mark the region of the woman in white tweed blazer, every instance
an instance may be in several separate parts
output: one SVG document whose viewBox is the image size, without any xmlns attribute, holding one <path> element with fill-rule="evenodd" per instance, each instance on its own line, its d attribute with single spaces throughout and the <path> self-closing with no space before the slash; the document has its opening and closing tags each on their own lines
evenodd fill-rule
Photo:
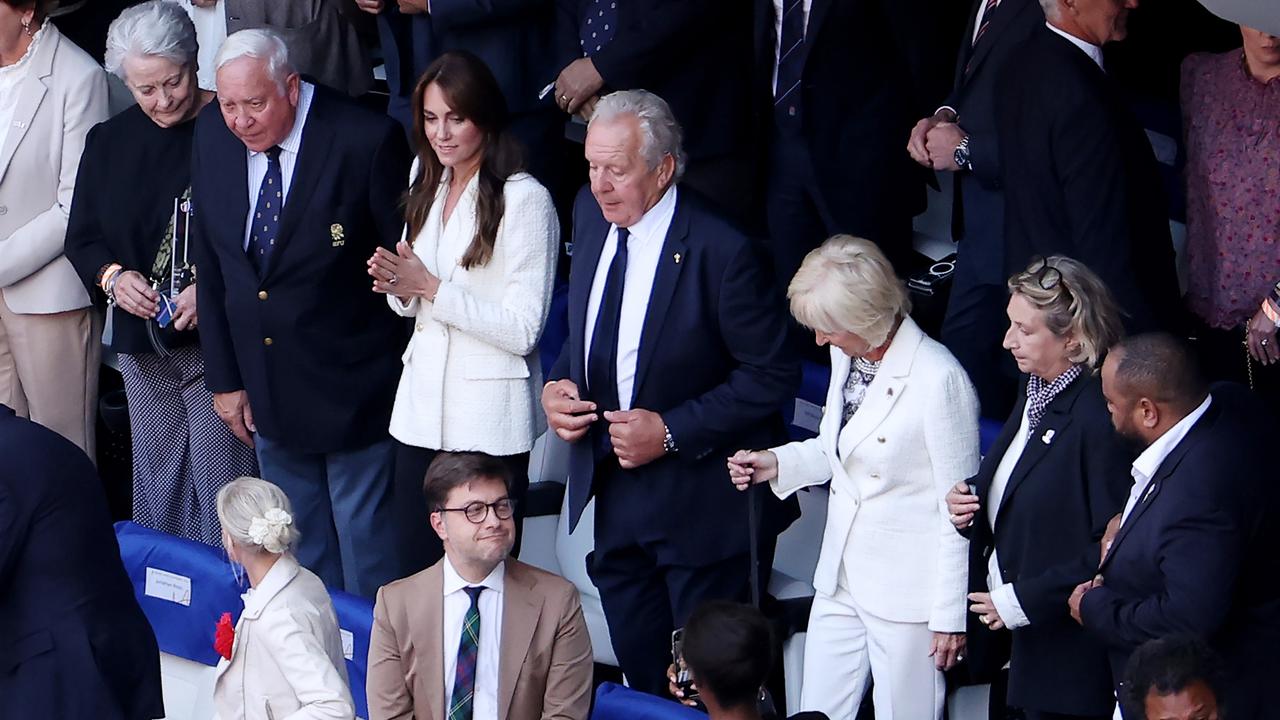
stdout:
<svg viewBox="0 0 1280 720">
<path fill-rule="evenodd" d="M 956 539 L 945 501 L 947 490 L 976 473 L 979 460 L 978 403 L 970 381 L 951 353 L 923 333 L 909 316 L 907 292 L 880 250 L 868 240 L 836 235 L 806 257 L 787 291 L 794 317 L 815 332 L 817 344 L 831 344 L 832 375 L 818 437 L 764 451 L 736 453 L 729 461 L 730 477 L 740 489 L 765 481 L 782 498 L 806 487 L 831 482 L 825 531 L 814 579 L 815 595 L 809 621 L 801 696 L 802 710 L 822 711 L 833 720 L 853 720 L 873 674 L 876 717 L 886 720 L 941 719 L 946 689 L 942 673 L 960 659 L 964 646 L 967 576 L 967 543 Z"/>
<path fill-rule="evenodd" d="M 486 65 L 468 53 L 446 53 L 430 66 L 414 91 L 416 154 L 406 206 L 407 230 L 395 253 L 382 249 L 369 261 L 375 291 L 386 293 L 393 311 L 415 319 L 389 429 L 396 442 L 396 503 L 407 575 L 425 568 L 443 556 L 443 548 L 430 527 L 422 486 L 427 467 L 438 451 L 479 451 L 505 459 L 512 472 L 511 498 L 521 500 L 528 483 L 528 458 L 543 421 L 540 406 L 541 372 L 537 349 L 550 306 L 559 234 L 558 218 L 547 190 L 519 168 L 518 155 L 503 129 L 506 111 L 501 91 Z"/>
</svg>

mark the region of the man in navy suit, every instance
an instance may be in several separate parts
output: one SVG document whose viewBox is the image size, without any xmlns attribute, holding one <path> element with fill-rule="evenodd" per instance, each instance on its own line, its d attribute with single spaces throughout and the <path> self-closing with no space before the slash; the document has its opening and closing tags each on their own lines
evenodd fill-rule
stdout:
<svg viewBox="0 0 1280 720">
<path fill-rule="evenodd" d="M 80 449 L 51 430 L 16 416 L 11 409 L 0 404 L 0 639 L 0 715 L 59 720 L 79 720 L 92 717 L 107 720 L 138 720 L 163 717 L 159 652 L 154 634 L 135 597 L 121 560 L 101 484 L 90 460 Z"/>
<path fill-rule="evenodd" d="M 585 151 L 592 183 L 576 202 L 568 304 L 570 335 L 541 397 L 550 428 L 571 444 L 568 494 L 571 525 L 575 527 L 590 497 L 596 496 L 595 549 L 587 565 L 600 594 L 616 655 L 632 687 L 664 695 L 671 634 L 703 600 L 743 598 L 751 576 L 747 497 L 734 491 L 725 461 L 734 448 L 776 442 L 782 429 L 778 411 L 798 386 L 798 365 L 786 350 L 782 303 L 747 239 L 677 186 L 685 162 L 679 127 L 665 101 L 646 91 L 623 91 L 602 98 L 589 125 Z M 776 535 L 786 517 L 781 504 L 769 496 L 761 539 Z"/>
<path fill-rule="evenodd" d="M 1227 702 L 1233 717 L 1267 717 L 1275 710 L 1265 703 L 1264 693 L 1280 671 L 1280 559 L 1275 550 L 1280 540 L 1280 510 L 1270 453 L 1277 427 L 1258 401 L 1243 387 L 1219 383 L 1209 392 L 1187 347 L 1168 334 L 1135 335 L 1112 349 L 1102 369 L 1103 387 L 1117 432 L 1146 447 L 1133 463 L 1134 484 L 1116 532 L 1104 554 L 1099 577 L 1076 588 L 1069 602 L 1072 613 L 1109 650 L 1113 676 L 1119 684 L 1131 652 L 1148 640 L 1175 634 L 1198 635 L 1222 655 L 1227 667 Z"/>
<path fill-rule="evenodd" d="M 217 58 L 218 103 L 205 109 L 196 123 L 192 171 L 198 257 L 198 294 L 207 383 L 220 416 L 243 441 L 256 447 L 263 475 L 290 495 L 302 535 L 298 559 L 330 585 L 371 598 L 380 585 L 395 578 L 398 569 L 390 511 L 393 448 L 387 430 L 405 342 L 400 322 L 371 287 L 365 264 L 377 245 L 393 248 L 403 229 L 397 201 L 408 179 L 409 159 L 402 130 L 391 118 L 363 109 L 333 91 L 301 80 L 289 64 L 283 40 L 270 30 L 246 30 L 228 37 Z"/>
</svg>

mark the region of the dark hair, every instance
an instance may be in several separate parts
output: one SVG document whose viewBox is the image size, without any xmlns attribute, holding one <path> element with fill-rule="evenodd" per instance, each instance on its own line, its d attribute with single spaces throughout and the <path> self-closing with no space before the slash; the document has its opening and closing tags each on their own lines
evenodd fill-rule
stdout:
<svg viewBox="0 0 1280 720">
<path fill-rule="evenodd" d="M 34 17 L 33 21 L 36 26 L 42 23 L 59 4 L 59 0 L 2 0 L 8 5 L 19 10 L 32 7 L 34 8 Z"/>
<path fill-rule="evenodd" d="M 772 667 L 773 659 L 773 635 L 771 626 L 761 612 L 753 606 L 725 601 L 711 601 L 701 605 L 690 617 L 684 629 L 683 644 L 684 657 L 701 692 L 709 690 L 720 705 L 727 709 L 755 703 Z"/>
<path fill-rule="evenodd" d="M 1138 720 L 1146 720 L 1145 704 L 1148 693 L 1153 690 L 1159 695 L 1164 696 L 1179 693 L 1199 681 L 1207 685 L 1216 698 L 1221 698 L 1224 677 L 1221 662 L 1215 653 L 1203 642 L 1192 637 L 1177 636 L 1152 640 L 1140 646 L 1131 656 L 1127 664 L 1120 699 L 1126 718 L 1132 717 Z"/>
<path fill-rule="evenodd" d="M 476 235 L 460 259 L 460 266 L 467 269 L 485 264 L 492 258 L 498 228 L 504 213 L 504 185 L 509 177 L 523 168 L 519 145 L 507 130 L 507 104 L 496 79 L 482 60 L 467 51 L 450 51 L 437 58 L 422 75 L 413 92 L 411 110 L 414 116 L 413 133 L 419 168 L 409 187 L 404 199 L 409 241 L 413 241 L 425 225 L 445 169 L 435 154 L 426 135 L 423 105 L 427 87 L 437 84 L 453 112 L 475 124 L 484 135 L 478 183 Z"/>
<path fill-rule="evenodd" d="M 456 488 L 478 478 L 500 480 L 506 487 L 510 488 L 511 476 L 509 468 L 502 460 L 484 453 L 474 452 L 440 452 L 429 466 L 423 482 L 423 491 L 430 509 L 434 511 L 445 506 L 449 494 Z"/>
<path fill-rule="evenodd" d="M 1193 408 L 1202 402 L 1209 388 L 1202 375 L 1195 355 L 1185 342 L 1170 334 L 1161 332 L 1136 335 L 1120 341 L 1111 351 L 1117 354 L 1115 378 L 1125 388 L 1126 394 L 1149 398 L 1154 401 L 1172 404 L 1182 409 Z"/>
</svg>

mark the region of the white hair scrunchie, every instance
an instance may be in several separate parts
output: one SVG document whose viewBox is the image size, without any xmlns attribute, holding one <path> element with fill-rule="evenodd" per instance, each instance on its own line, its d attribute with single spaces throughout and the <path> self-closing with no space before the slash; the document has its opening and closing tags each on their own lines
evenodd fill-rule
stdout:
<svg viewBox="0 0 1280 720">
<path fill-rule="evenodd" d="M 267 511 L 263 517 L 256 517 L 251 520 L 248 530 L 249 538 L 256 544 L 261 546 L 269 552 L 277 554 L 283 553 L 288 547 L 282 542 L 282 537 L 286 535 L 287 528 L 292 524 L 292 516 L 281 508 L 273 508 Z"/>
</svg>

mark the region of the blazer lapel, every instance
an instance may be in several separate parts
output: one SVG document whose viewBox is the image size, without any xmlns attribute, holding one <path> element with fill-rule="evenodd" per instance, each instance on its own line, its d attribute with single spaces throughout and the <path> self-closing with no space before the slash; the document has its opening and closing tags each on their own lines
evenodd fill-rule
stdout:
<svg viewBox="0 0 1280 720">
<path fill-rule="evenodd" d="M 534 594 L 532 584 L 518 565 L 509 558 L 506 562 L 505 582 L 513 587 L 503 591 L 502 641 L 499 660 L 498 718 L 508 718 L 516 686 L 535 632 L 541 612 L 540 596 Z"/>
<path fill-rule="evenodd" d="M 611 225 L 601 218 L 600 222 L 590 221 L 580 234 L 575 226 L 573 261 L 570 282 L 568 306 L 570 310 L 570 375 L 585 391 L 585 352 L 587 314 L 591 291 L 603 250 Z"/>
<path fill-rule="evenodd" d="M 838 349 L 831 347 L 831 378 L 822 418 L 820 422 L 819 434 L 825 450 L 831 458 L 838 458 L 834 465 L 839 465 L 838 445 L 842 429 L 841 424 L 843 412 L 843 389 L 851 363 L 850 358 Z"/>
<path fill-rule="evenodd" d="M 34 117 L 48 90 L 45 79 L 52 75 L 52 66 L 55 52 L 60 41 L 60 36 L 50 22 L 45 28 L 42 45 L 38 50 L 38 54 L 31 58 L 31 72 L 18 88 L 19 95 L 3 147 L 0 147 L 0 178 L 4 177 L 17 149 L 31 126 Z"/>
<path fill-rule="evenodd" d="M 962 81 L 972 75 L 990 53 L 997 41 L 998 36 L 1010 25 L 1014 17 L 1026 10 L 1033 3 L 1025 2 L 1018 4 L 1018 0 L 1002 0 L 1000 4 L 994 9 L 990 23 L 980 42 L 966 53 L 968 57 L 958 70 L 961 75 Z M 972 20 L 976 20 L 976 8 L 968 28 L 968 33 L 963 40 L 966 44 L 970 42 L 975 30 Z"/>
<path fill-rule="evenodd" d="M 995 473 L 996 469 L 1008 450 L 1020 426 L 1026 403 L 1025 389 L 1020 388 L 1018 397 L 1013 412 L 1002 428 L 1000 433 L 985 454 L 982 461 L 983 466 L 974 482 L 977 485 L 980 497 L 985 497 Z"/>
<path fill-rule="evenodd" d="M 682 196 L 677 195 L 677 208 L 659 257 L 656 273 L 644 322 L 639 345 L 635 379 L 631 401 L 639 396 L 656 347 L 658 337 L 667 316 L 683 265 L 678 259 L 687 255 L 686 239 L 689 232 L 689 220 L 688 209 Z"/>
<path fill-rule="evenodd" d="M 446 720 L 445 710 L 442 631 L 443 623 L 443 564 L 438 562 L 426 572 L 424 587 L 421 622 L 417 625 L 413 640 L 417 655 L 424 664 L 423 680 L 427 697 L 426 707 L 430 715 L 419 720 Z"/>
<path fill-rule="evenodd" d="M 884 357 L 880 369 L 868 387 L 863 403 L 840 432 L 838 440 L 838 455 L 842 462 L 860 442 L 882 423 L 902 394 L 917 350 L 924 335 L 910 318 L 904 318 L 894 339 Z M 843 390 L 837 404 L 837 413 L 843 414 Z"/>
<path fill-rule="evenodd" d="M 805 29 L 804 42 L 799 50 L 802 54 L 801 61 L 801 67 L 806 67 L 808 55 L 813 47 L 814 41 L 818 34 L 833 3 L 833 0 L 813 0 L 809 12 Z"/>
<path fill-rule="evenodd" d="M 1056 437 L 1060 437 L 1073 421 L 1069 411 L 1088 377 L 1083 372 L 1070 386 L 1059 393 L 1050 404 L 1035 430 L 1029 434 L 1024 450 L 1015 466 L 1003 493 L 994 526 L 999 529 L 999 519 L 1010 505 L 1010 499 L 1032 470 L 1049 452 Z M 1025 401 L 1021 404 L 1025 407 Z"/>
<path fill-rule="evenodd" d="M 271 253 L 263 277 L 268 279 L 276 271 L 297 227 L 310 208 L 310 201 L 316 185 L 331 155 L 328 151 L 333 142 L 333 129 L 324 121 L 323 110 L 324 100 L 318 88 L 313 98 L 305 124 L 298 154 L 282 215 L 275 247 Z M 323 212 L 322 208 L 317 208 L 317 212 Z"/>
</svg>

